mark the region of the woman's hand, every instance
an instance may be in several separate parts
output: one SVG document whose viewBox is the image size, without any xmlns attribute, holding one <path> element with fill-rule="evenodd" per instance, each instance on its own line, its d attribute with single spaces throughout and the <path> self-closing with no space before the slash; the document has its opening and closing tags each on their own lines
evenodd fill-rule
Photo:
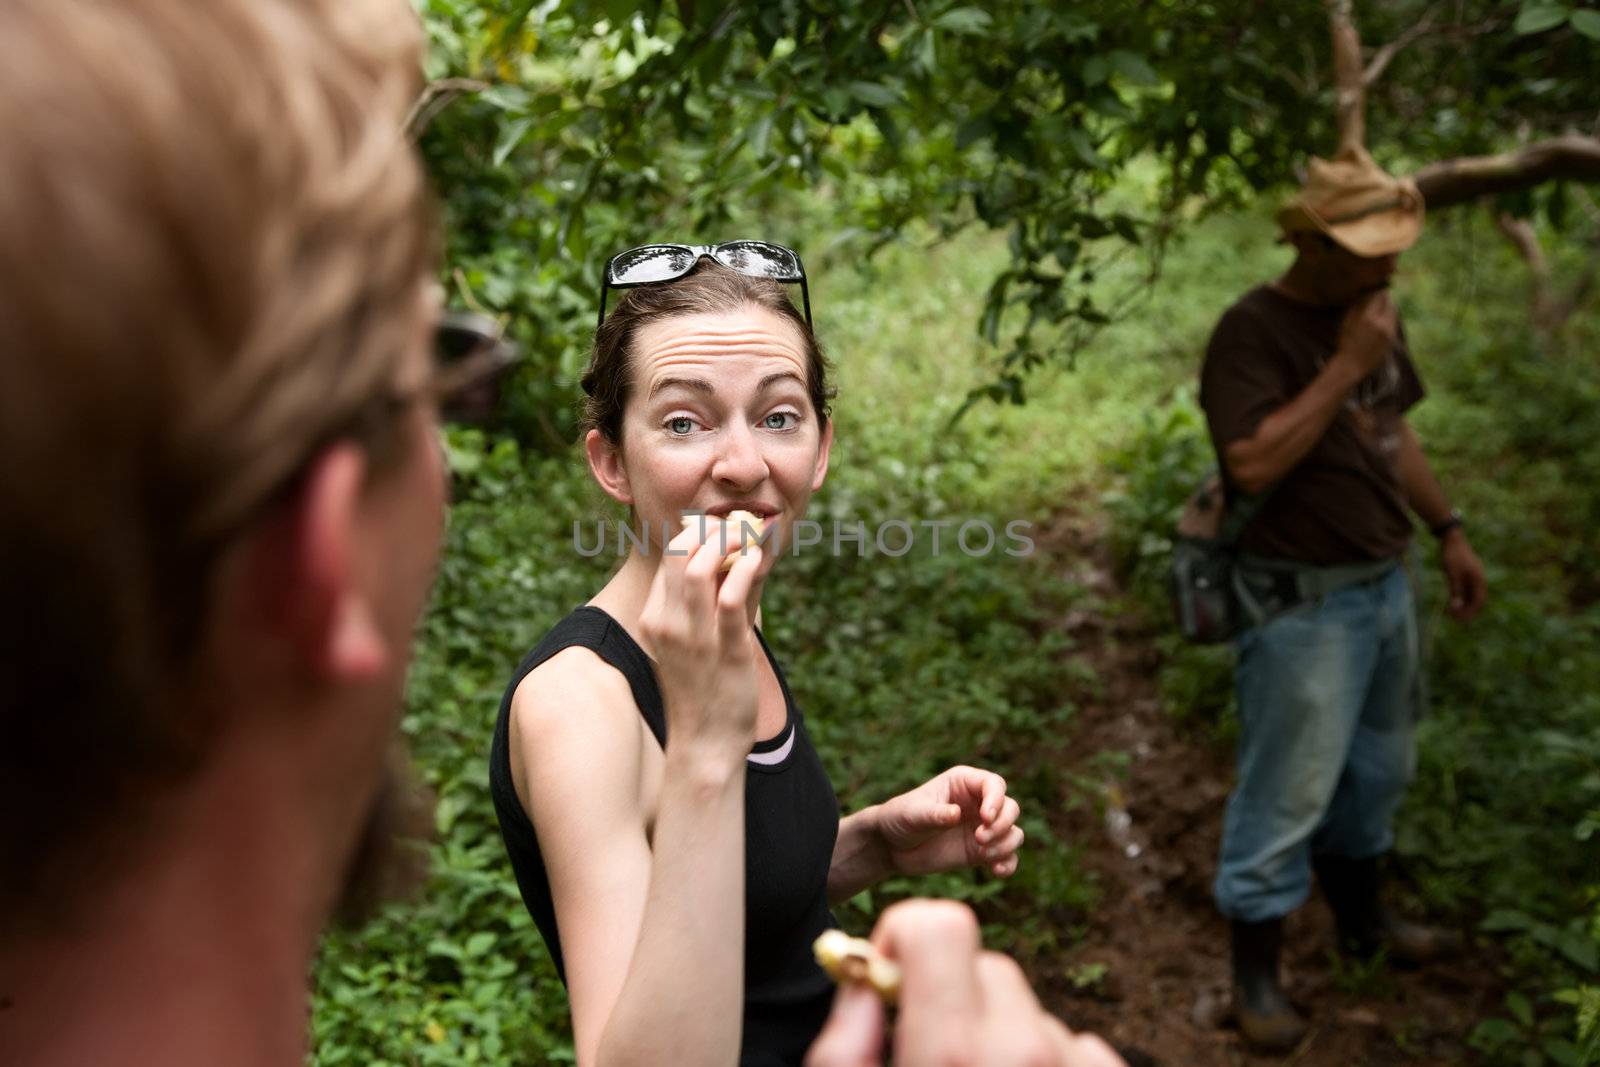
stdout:
<svg viewBox="0 0 1600 1067">
<path fill-rule="evenodd" d="M 721 759 L 736 758 L 742 763 L 754 739 L 757 703 L 756 650 L 749 602 L 762 555 L 759 545 L 743 549 L 725 578 L 720 570 L 728 544 L 739 544 L 736 529 L 730 542 L 721 523 L 689 523 L 666 547 L 640 618 L 640 630 L 654 659 L 667 717 L 669 750 L 707 752 Z"/>
<path fill-rule="evenodd" d="M 1019 966 L 1007 956 L 981 950 L 977 921 L 968 907 L 950 902 L 915 900 L 902 902 L 886 910 L 872 933 L 873 945 L 900 965 L 903 977 L 894 1032 L 895 1067 L 954 1067 L 973 1064 L 999 1067 L 1125 1067 L 1124 1061 L 1098 1037 L 1073 1033 L 1041 1007 Z M 875 991 L 858 984 L 843 987 L 836 996 L 833 1011 L 805 1060 L 807 1067 L 883 1067 L 887 1021 L 885 1008 Z"/>
<path fill-rule="evenodd" d="M 911 791 L 891 799 L 878 807 L 875 820 L 892 871 L 903 874 L 928 874 L 970 866 L 985 867 L 997 876 L 1008 877 L 1016 871 L 1024 832 L 1017 824 L 1019 804 L 1006 794 L 1006 781 L 994 772 L 957 765 Z"/>
</svg>

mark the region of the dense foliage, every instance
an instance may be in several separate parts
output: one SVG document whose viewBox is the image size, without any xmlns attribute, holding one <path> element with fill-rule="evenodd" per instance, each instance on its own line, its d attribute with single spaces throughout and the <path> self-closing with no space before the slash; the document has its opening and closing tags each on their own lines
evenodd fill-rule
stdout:
<svg viewBox="0 0 1600 1067">
<path fill-rule="evenodd" d="M 997 351 L 984 396 L 1022 401 L 1025 376 L 1047 359 L 1072 356 L 1107 320 L 1127 314 L 1154 277 L 1169 236 L 1199 209 L 1231 205 L 1289 180 L 1308 152 L 1334 148 L 1330 47 L 1322 0 L 1127 3 L 1114 0 L 1055 5 L 1016 0 L 978 5 L 952 0 L 871 4 L 685 1 L 632 5 L 600 0 L 423 0 L 437 78 L 476 79 L 480 87 L 434 115 L 422 143 L 447 199 L 456 295 L 507 315 L 537 357 L 509 420 L 525 443 L 547 449 L 565 442 L 600 266 L 607 253 L 648 240 L 759 235 L 788 241 L 810 257 L 841 247 L 865 256 L 919 221 L 947 235 L 976 224 L 1005 232 L 1011 256 L 990 275 L 977 329 Z M 1380 160 L 1403 172 L 1435 159 L 1493 151 L 1593 121 L 1592 86 L 1600 80 L 1600 48 L 1592 38 L 1596 11 L 1560 2 L 1401 0 L 1356 11 L 1369 44 L 1404 43 L 1372 90 L 1369 142 Z M 1564 185 L 1506 198 L 1519 215 L 1541 208 L 1555 228 L 1578 224 Z M 1095 278 L 1127 256 L 1142 263 L 1116 290 L 1091 285 Z M 829 206 L 824 219 L 798 217 L 791 204 L 821 194 Z"/>
</svg>

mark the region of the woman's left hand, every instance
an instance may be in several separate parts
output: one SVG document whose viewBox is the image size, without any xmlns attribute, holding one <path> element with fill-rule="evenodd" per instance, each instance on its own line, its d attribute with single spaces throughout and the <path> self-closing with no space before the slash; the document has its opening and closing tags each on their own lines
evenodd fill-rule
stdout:
<svg viewBox="0 0 1600 1067">
<path fill-rule="evenodd" d="M 957 765 L 916 788 L 881 804 L 876 823 L 893 870 L 902 874 L 930 874 L 970 866 L 985 867 L 998 877 L 1008 877 L 1016 871 L 1024 832 L 1018 824 L 1019 804 L 1006 793 L 1006 781 L 994 772 Z"/>
</svg>

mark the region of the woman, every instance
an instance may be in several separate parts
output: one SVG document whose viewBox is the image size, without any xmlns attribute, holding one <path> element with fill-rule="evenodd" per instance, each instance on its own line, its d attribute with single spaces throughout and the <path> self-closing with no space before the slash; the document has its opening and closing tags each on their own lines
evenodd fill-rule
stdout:
<svg viewBox="0 0 1600 1067">
<path fill-rule="evenodd" d="M 761 241 L 707 247 L 644 246 L 608 262 L 592 363 L 586 373 L 588 466 L 604 491 L 629 509 L 641 543 L 594 598 L 558 624 L 520 666 L 503 701 L 490 762 L 494 802 L 523 896 L 570 991 L 578 1062 L 798 1064 L 827 1016 L 832 986 L 811 958 L 810 941 L 833 922 L 827 907 L 891 875 L 981 866 L 1004 878 L 1014 872 L 1023 835 L 1001 777 L 959 766 L 902 795 L 844 818 L 780 670 L 759 632 L 759 597 L 776 556 L 740 543 L 721 521 L 733 510 L 752 512 L 782 544 L 825 478 L 832 439 L 824 361 L 811 330 L 803 270 L 793 251 Z M 786 297 L 783 282 L 802 284 L 804 318 Z M 629 289 L 608 319 L 603 308 L 609 288 Z M 662 530 L 680 530 L 664 548 Z M 743 957 L 725 948 L 743 939 Z"/>
</svg>

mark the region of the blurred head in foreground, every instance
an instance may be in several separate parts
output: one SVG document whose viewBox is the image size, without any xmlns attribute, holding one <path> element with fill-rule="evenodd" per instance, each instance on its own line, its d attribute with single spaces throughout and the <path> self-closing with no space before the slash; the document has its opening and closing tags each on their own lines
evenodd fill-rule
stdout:
<svg viewBox="0 0 1600 1067">
<path fill-rule="evenodd" d="M 1345 304 L 1370 291 L 1386 286 L 1395 269 L 1399 254 L 1413 245 L 1422 231 L 1424 200 L 1411 180 L 1394 178 L 1379 168 L 1363 148 L 1345 148 L 1330 161 L 1315 157 L 1308 163 L 1306 179 L 1300 191 L 1277 213 L 1286 240 L 1296 247 L 1302 278 L 1326 304 Z"/>
<path fill-rule="evenodd" d="M 0 492 L 0 946 L 0 1049 L 45 1040 L 30 1005 L 50 999 L 52 961 L 95 944 L 101 978 L 79 984 L 88 1011 L 125 950 L 154 984 L 175 960 L 196 974 L 229 922 L 270 925 L 289 912 L 309 945 L 384 837 L 374 829 L 395 790 L 389 755 L 411 637 L 435 566 L 445 496 L 432 394 L 434 223 L 422 173 L 402 128 L 419 83 L 421 31 L 405 0 L 10 0 L 0 7 Z M 254 961 L 270 968 L 273 944 Z"/>
</svg>

